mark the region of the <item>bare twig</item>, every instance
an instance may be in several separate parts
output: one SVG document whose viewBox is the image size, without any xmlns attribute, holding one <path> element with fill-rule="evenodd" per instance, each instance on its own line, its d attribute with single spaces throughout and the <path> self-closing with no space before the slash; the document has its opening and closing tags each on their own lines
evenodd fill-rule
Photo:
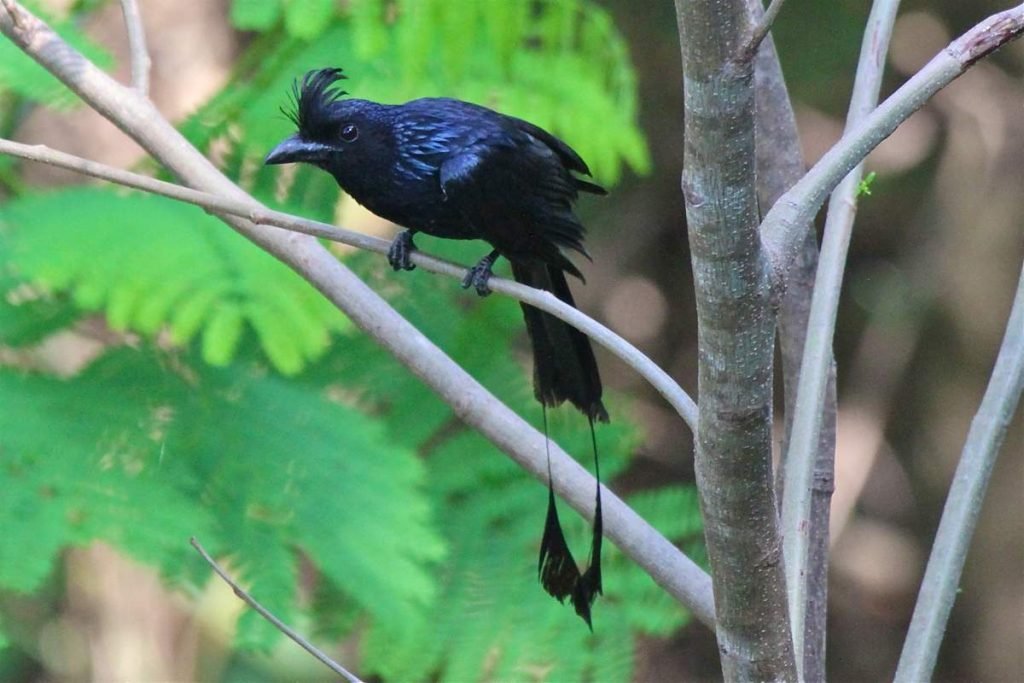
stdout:
<svg viewBox="0 0 1024 683">
<path fill-rule="evenodd" d="M 782 519 L 791 625 L 797 662 L 802 663 L 804 657 L 805 619 L 807 612 L 812 486 L 827 387 L 832 371 L 832 345 L 839 295 L 856 207 L 856 200 L 863 166 L 859 163 L 843 180 L 833 194 L 830 201 L 809 316 L 792 427 L 785 459 L 785 494 L 782 506 Z M 854 128 L 875 108 L 878 99 L 889 41 L 899 4 L 899 0 L 875 0 L 867 22 L 847 120 L 847 130 Z"/>
<path fill-rule="evenodd" d="M 751 36 L 744 50 L 744 53 L 748 59 L 752 58 L 763 41 L 768 34 L 783 5 L 786 0 L 771 0 L 770 4 L 751 33 Z"/>
<path fill-rule="evenodd" d="M 151 61 L 147 48 L 144 28 L 137 0 L 120 0 L 129 44 L 131 77 L 132 86 L 143 96 L 148 96 Z"/>
<path fill-rule="evenodd" d="M 1022 269 L 1004 337 L 984 396 L 971 425 L 950 489 L 933 545 L 895 677 L 896 683 L 910 683 L 932 679 L 938 651 L 957 592 L 969 544 L 975 530 L 987 486 L 999 451 L 1024 389 L 1024 267 Z"/>
<path fill-rule="evenodd" d="M 546 447 L 551 442 L 491 394 L 312 237 L 261 227 L 246 219 L 225 215 L 222 220 L 296 271 L 450 405 L 457 417 L 479 432 L 540 481 L 547 481 Z M 0 0 L 8 11 L 0 13 L 0 31 L 98 111 L 118 126 L 185 183 L 246 204 L 257 214 L 268 211 L 224 176 L 163 118 L 148 99 L 117 83 L 54 33 L 48 26 L 12 0 Z M 710 577 L 610 491 L 602 493 L 604 528 L 607 536 L 705 624 L 714 629 L 715 617 Z M 593 478 L 558 445 L 550 444 L 550 463 L 557 494 L 590 521 L 594 514 Z"/>
<path fill-rule="evenodd" d="M 43 145 L 27 145 L 0 138 L 0 153 L 48 164 L 198 206 L 212 212 L 229 214 L 247 219 L 256 224 L 267 225 L 315 236 L 382 254 L 387 254 L 389 243 L 380 238 L 268 209 L 254 210 L 250 203 L 195 190 L 112 167 L 51 149 Z M 532 288 L 510 280 L 494 277 L 489 282 L 492 290 L 546 311 L 579 329 L 606 348 L 646 379 L 683 418 L 692 430 L 696 430 L 697 406 L 685 391 L 663 370 L 642 352 L 610 329 L 545 291 Z M 462 279 L 466 268 L 419 251 L 414 251 L 412 257 L 413 262 L 427 271 Z"/>
<path fill-rule="evenodd" d="M 221 579 L 230 586 L 234 593 L 238 597 L 251 607 L 277 629 L 338 675 L 353 683 L 362 683 L 361 679 L 348 671 L 298 633 L 285 624 L 272 613 L 264 607 L 227 574 L 225 570 L 211 557 L 196 538 L 192 536 L 190 543 Z"/>
<path fill-rule="evenodd" d="M 928 63 L 825 154 L 805 176 L 772 207 L 762 223 L 762 236 L 777 279 L 784 280 L 789 265 L 798 251 L 810 221 L 833 189 L 867 154 L 936 93 L 962 74 L 980 59 L 1024 34 L 1024 3 L 987 18 L 954 41 Z"/>
</svg>

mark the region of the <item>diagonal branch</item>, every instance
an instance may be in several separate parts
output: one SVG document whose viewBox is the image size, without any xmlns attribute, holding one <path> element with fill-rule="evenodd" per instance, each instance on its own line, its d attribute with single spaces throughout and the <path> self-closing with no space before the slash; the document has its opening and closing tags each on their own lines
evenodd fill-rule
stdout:
<svg viewBox="0 0 1024 683">
<path fill-rule="evenodd" d="M 268 225 L 321 238 L 386 255 L 390 244 L 384 239 L 269 209 L 254 210 L 251 203 L 187 188 L 175 184 L 115 168 L 39 145 L 27 145 L 0 138 L 0 153 L 44 163 L 198 206 L 212 212 L 223 213 L 246 219 L 258 225 Z M 549 293 L 510 280 L 494 277 L 489 282 L 492 290 L 550 313 L 580 330 L 609 350 L 649 382 L 683 418 L 692 430 L 696 430 L 697 406 L 685 391 L 662 369 L 641 351 L 610 329 Z M 466 268 L 419 251 L 412 253 L 412 261 L 425 270 L 462 280 Z"/>
<path fill-rule="evenodd" d="M 192 536 L 190 543 L 213 570 L 232 590 L 236 596 L 247 604 L 277 629 L 307 652 L 334 672 L 351 683 L 364 683 L 359 678 L 347 670 L 306 639 L 283 622 L 256 600 L 235 581 L 226 572 L 209 554 L 196 538 Z"/>
<path fill-rule="evenodd" d="M 1004 337 L 985 394 L 972 422 L 950 489 L 933 545 L 895 677 L 896 683 L 912 683 L 932 678 L 939 648 L 954 601 L 959 591 L 959 584 L 969 544 L 975 529 L 988 483 L 999 451 L 1024 389 L 1024 268 L 1022 268 Z"/>
<path fill-rule="evenodd" d="M 544 436 L 500 402 L 312 237 L 261 227 L 246 219 L 225 215 L 221 217 L 230 226 L 295 270 L 449 404 L 462 421 L 474 428 L 540 481 L 547 481 Z M 266 212 L 265 208 L 230 181 L 164 119 L 147 98 L 117 83 L 54 33 L 47 25 L 12 0 L 0 0 L 0 31 L 99 112 L 131 137 L 186 184 L 247 204 L 254 212 Z M 700 621 L 713 628 L 714 610 L 710 577 L 610 491 L 603 492 L 604 527 L 609 538 L 646 571 L 663 588 L 691 610 Z M 593 477 L 560 448 L 552 444 L 550 462 L 557 493 L 588 520 L 594 517 Z"/>
<path fill-rule="evenodd" d="M 748 43 L 744 49 L 744 58 L 748 60 L 752 58 L 770 31 L 778 15 L 781 10 L 785 0 L 771 0 L 769 6 L 764 10 L 763 14 L 751 33 L 751 37 Z"/>
<path fill-rule="evenodd" d="M 783 282 L 789 266 L 798 252 L 811 220 L 834 188 L 875 147 L 933 96 L 981 59 L 1021 36 L 1024 31 L 1024 3 L 989 17 L 952 42 L 852 130 L 847 132 L 814 166 L 807 174 L 772 207 L 762 223 L 762 238 L 771 261 L 776 280 Z"/>
</svg>

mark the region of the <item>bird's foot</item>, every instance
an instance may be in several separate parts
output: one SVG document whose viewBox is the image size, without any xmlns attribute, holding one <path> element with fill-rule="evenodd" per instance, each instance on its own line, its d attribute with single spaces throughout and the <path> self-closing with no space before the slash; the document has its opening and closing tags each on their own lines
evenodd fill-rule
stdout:
<svg viewBox="0 0 1024 683">
<path fill-rule="evenodd" d="M 402 270 L 411 270 L 415 269 L 415 265 L 411 261 L 411 255 L 416 249 L 413 239 L 413 232 L 410 230 L 403 230 L 394 239 L 391 244 L 387 254 L 388 262 L 395 271 Z"/>
<path fill-rule="evenodd" d="M 493 274 L 492 269 L 494 263 L 499 255 L 497 251 L 493 251 L 483 258 L 475 265 L 468 270 L 461 284 L 462 288 L 466 289 L 472 286 L 480 297 L 488 296 L 492 291 L 489 285 L 489 281 Z"/>
</svg>

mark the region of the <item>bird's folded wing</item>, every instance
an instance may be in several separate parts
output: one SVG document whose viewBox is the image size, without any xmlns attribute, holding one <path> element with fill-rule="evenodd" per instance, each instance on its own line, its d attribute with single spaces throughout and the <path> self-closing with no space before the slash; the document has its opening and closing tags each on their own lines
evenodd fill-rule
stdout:
<svg viewBox="0 0 1024 683">
<path fill-rule="evenodd" d="M 525 133 L 516 130 L 516 134 L 499 133 L 478 139 L 449 155 L 440 165 L 439 180 L 444 196 L 500 250 L 504 235 L 487 234 L 496 231 L 506 231 L 508 239 L 537 240 L 537 248 L 562 247 L 572 249 L 586 255 L 583 245 L 584 229 L 572 212 L 572 204 L 577 194 L 574 178 L 556 153 L 543 142 Z"/>
</svg>

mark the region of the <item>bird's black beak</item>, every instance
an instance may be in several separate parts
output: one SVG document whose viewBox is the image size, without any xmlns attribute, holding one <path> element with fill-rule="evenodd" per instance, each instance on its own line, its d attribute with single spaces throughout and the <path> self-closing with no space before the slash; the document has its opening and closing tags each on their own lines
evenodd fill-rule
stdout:
<svg viewBox="0 0 1024 683">
<path fill-rule="evenodd" d="M 269 165 L 303 162 L 314 163 L 325 161 L 332 150 L 330 146 L 318 142 L 304 141 L 297 134 L 285 139 L 269 152 L 264 160 L 264 164 Z"/>
</svg>

